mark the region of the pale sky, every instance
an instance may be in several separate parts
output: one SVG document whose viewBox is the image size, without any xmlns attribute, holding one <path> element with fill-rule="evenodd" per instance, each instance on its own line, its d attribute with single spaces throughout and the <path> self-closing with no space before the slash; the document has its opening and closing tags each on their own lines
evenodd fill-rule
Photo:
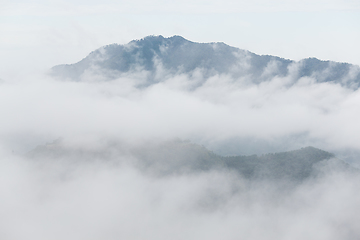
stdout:
<svg viewBox="0 0 360 240">
<path fill-rule="evenodd" d="M 7 78 L 13 74 L 19 74 L 19 69 L 25 72 L 43 70 L 57 64 L 77 62 L 94 50 L 104 45 L 115 43 L 124 44 L 134 39 L 139 39 L 149 35 L 162 35 L 166 37 L 180 35 L 191 41 L 202 42 L 221 42 L 260 54 L 274 55 L 295 60 L 310 57 L 316 57 L 320 59 L 354 63 L 360 65 L 360 1 L 346 0 L 307 0 L 303 1 L 295 0 L 288 1 L 280 0 L 271 1 L 263 0 L 221 1 L 217 0 L 173 1 L 155 0 L 150 2 L 141 0 L 130 1 L 94 0 L 90 1 L 80 0 L 73 1 L 45 0 L 30 1 L 24 0 L 0 0 L 0 65 L 0 78 Z"/>
</svg>

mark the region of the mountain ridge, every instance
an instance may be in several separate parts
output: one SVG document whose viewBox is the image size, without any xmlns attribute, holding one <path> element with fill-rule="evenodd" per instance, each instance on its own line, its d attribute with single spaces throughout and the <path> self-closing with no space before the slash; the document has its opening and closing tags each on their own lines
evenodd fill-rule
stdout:
<svg viewBox="0 0 360 240">
<path fill-rule="evenodd" d="M 332 170 L 336 171 L 357 172 L 357 170 L 341 160 L 337 159 L 334 154 L 312 147 L 307 147 L 296 150 L 286 152 L 272 153 L 260 155 L 238 156 L 221 156 L 214 153 L 203 146 L 186 141 L 175 140 L 157 143 L 149 143 L 132 146 L 127 146 L 117 143 L 113 143 L 98 149 L 86 149 L 70 147 L 65 145 L 60 141 L 45 145 L 39 146 L 26 155 L 32 159 L 51 159 L 56 160 L 71 159 L 72 163 L 97 161 L 106 162 L 121 162 L 121 159 L 130 159 L 128 163 L 134 166 L 141 171 L 154 176 L 166 176 L 188 174 L 215 170 L 232 172 L 246 179 L 286 180 L 292 182 L 300 182 L 315 176 L 326 168 L 325 172 Z M 329 167 L 330 160 L 333 160 L 332 167 Z"/>
<path fill-rule="evenodd" d="M 226 74 L 235 79 L 247 78 L 253 83 L 257 84 L 278 77 L 282 78 L 290 76 L 295 82 L 304 77 L 314 78 L 318 82 L 333 82 L 349 88 L 358 89 L 360 81 L 360 67 L 352 64 L 329 61 L 323 61 L 313 57 L 295 61 L 271 55 L 258 55 L 249 51 L 233 47 L 221 42 L 203 43 L 196 43 L 177 35 L 167 38 L 161 36 L 148 36 L 139 40 L 133 40 L 127 44 L 110 44 L 93 51 L 86 57 L 77 63 L 57 65 L 51 69 L 51 75 L 73 81 L 86 81 L 88 76 L 94 75 L 101 76 L 106 80 L 116 79 L 130 73 L 143 72 L 146 81 L 143 85 L 148 86 L 163 81 L 167 77 L 179 74 L 193 75 L 195 71 L 200 70 L 204 82 L 211 76 Z"/>
</svg>

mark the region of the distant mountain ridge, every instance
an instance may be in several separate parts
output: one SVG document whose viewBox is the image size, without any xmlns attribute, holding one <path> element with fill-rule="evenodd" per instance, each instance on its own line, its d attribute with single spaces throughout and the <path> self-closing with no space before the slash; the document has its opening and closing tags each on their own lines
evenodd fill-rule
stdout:
<svg viewBox="0 0 360 240">
<path fill-rule="evenodd" d="M 115 79 L 133 73 L 143 72 L 146 86 L 163 81 L 166 77 L 178 74 L 185 74 L 191 76 L 197 71 L 201 72 L 204 81 L 211 76 L 225 74 L 237 79 L 246 79 L 254 83 L 258 83 L 270 80 L 275 77 L 284 77 L 289 76 L 296 81 L 304 77 L 312 77 L 318 82 L 334 82 L 353 89 L 359 88 L 360 80 L 360 67 L 355 65 L 330 61 L 324 61 L 314 58 L 303 59 L 299 62 L 269 55 L 258 55 L 248 51 L 229 46 L 223 43 L 200 43 L 192 42 L 180 36 L 174 36 L 167 38 L 160 36 L 149 36 L 139 40 L 134 40 L 124 45 L 113 44 L 102 47 L 92 52 L 86 57 L 77 63 L 54 66 L 51 70 L 51 75 L 73 81 L 86 81 L 88 77 L 94 75 L 101 76 L 106 80 Z"/>
<path fill-rule="evenodd" d="M 339 171 L 356 172 L 357 170 L 341 160 L 335 158 L 334 154 L 312 147 L 307 147 L 297 150 L 287 152 L 271 153 L 263 155 L 239 156 L 234 156 L 226 157 L 215 154 L 202 146 L 185 141 L 176 140 L 157 143 L 144 144 L 130 147 L 125 147 L 120 144 L 113 144 L 101 149 L 88 149 L 74 148 L 64 145 L 60 142 L 39 146 L 27 154 L 32 159 L 60 160 L 69 159 L 76 165 L 81 162 L 101 161 L 102 162 L 121 162 L 121 159 L 130 159 L 130 164 L 134 166 L 142 171 L 155 176 L 162 176 L 188 174 L 211 171 L 216 170 L 233 172 L 246 179 L 285 180 L 296 182 L 300 182 L 316 175 L 327 167 L 325 171 Z"/>
</svg>

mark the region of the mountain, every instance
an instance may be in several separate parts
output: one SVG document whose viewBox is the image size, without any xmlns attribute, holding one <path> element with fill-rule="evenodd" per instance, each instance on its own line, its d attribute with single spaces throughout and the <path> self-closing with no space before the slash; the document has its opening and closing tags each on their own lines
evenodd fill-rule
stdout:
<svg viewBox="0 0 360 240">
<path fill-rule="evenodd" d="M 60 160 L 60 162 L 69 161 L 75 165 L 97 161 L 114 164 L 114 163 L 125 162 L 134 166 L 141 171 L 154 176 L 163 176 L 189 174 L 212 171 L 226 171 L 237 174 L 243 178 L 248 179 L 286 180 L 296 182 L 300 182 L 305 180 L 322 172 L 339 171 L 356 172 L 355 168 L 338 159 L 331 153 L 312 147 L 308 147 L 293 151 L 276 153 L 271 153 L 259 156 L 258 155 L 244 156 L 232 156 L 226 157 L 215 154 L 202 146 L 185 141 L 176 140 L 158 143 L 149 143 L 133 146 L 126 146 L 121 144 L 115 143 L 96 149 L 87 149 L 70 147 L 65 145 L 60 141 L 45 145 L 39 146 L 28 153 L 28 157 L 39 160 L 44 159 Z"/>
<path fill-rule="evenodd" d="M 267 55 L 258 55 L 248 51 L 229 46 L 223 43 L 200 43 L 192 42 L 180 36 L 165 38 L 161 36 L 149 36 L 139 40 L 134 40 L 125 45 L 113 44 L 102 47 L 92 52 L 86 57 L 77 63 L 54 66 L 51 70 L 51 75 L 73 81 L 85 81 L 95 77 L 102 80 L 110 80 L 133 74 L 145 79 L 139 86 L 148 86 L 160 82 L 169 77 L 179 74 L 184 74 L 190 77 L 201 75 L 202 80 L 200 84 L 204 82 L 211 76 L 226 74 L 236 80 L 257 83 L 270 80 L 276 77 L 283 78 L 288 77 L 294 82 L 305 77 L 312 77 L 318 82 L 334 82 L 350 88 L 358 89 L 360 81 L 360 66 L 330 61 L 324 61 L 314 58 L 304 59 L 298 62 L 278 57 Z"/>
</svg>

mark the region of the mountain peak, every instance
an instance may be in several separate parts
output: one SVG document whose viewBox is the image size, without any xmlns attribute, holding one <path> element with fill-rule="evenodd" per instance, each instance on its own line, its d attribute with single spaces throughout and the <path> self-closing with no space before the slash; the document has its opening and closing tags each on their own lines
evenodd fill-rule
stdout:
<svg viewBox="0 0 360 240">
<path fill-rule="evenodd" d="M 180 45 L 185 43 L 186 42 L 190 42 L 190 41 L 182 37 L 183 36 L 176 35 L 169 37 L 164 37 L 161 35 L 150 35 L 141 39 L 135 40 L 133 40 L 129 43 L 130 45 L 135 44 L 139 46 L 140 47 L 146 47 L 164 45 Z"/>
<path fill-rule="evenodd" d="M 357 89 L 360 83 L 360 68 L 350 64 L 319 60 L 315 58 L 307 58 L 298 62 L 269 55 L 259 55 L 221 43 L 200 43 L 192 42 L 180 36 L 176 35 L 166 38 L 161 35 L 151 35 L 138 40 L 134 40 L 125 45 L 111 44 L 96 50 L 77 63 L 68 65 L 59 65 L 52 68 L 52 75 L 73 81 L 87 81 L 88 76 L 101 76 L 101 79 L 111 80 L 126 75 L 142 72 L 146 75 L 143 85 L 147 86 L 165 81 L 167 77 L 182 74 L 190 76 L 201 74 L 200 85 L 209 78 L 216 75 L 227 75 L 235 80 L 242 79 L 255 84 L 267 81 L 271 81 L 274 77 L 292 79 L 292 84 L 304 77 L 314 78 L 316 82 L 334 82 L 350 88 Z"/>
</svg>

